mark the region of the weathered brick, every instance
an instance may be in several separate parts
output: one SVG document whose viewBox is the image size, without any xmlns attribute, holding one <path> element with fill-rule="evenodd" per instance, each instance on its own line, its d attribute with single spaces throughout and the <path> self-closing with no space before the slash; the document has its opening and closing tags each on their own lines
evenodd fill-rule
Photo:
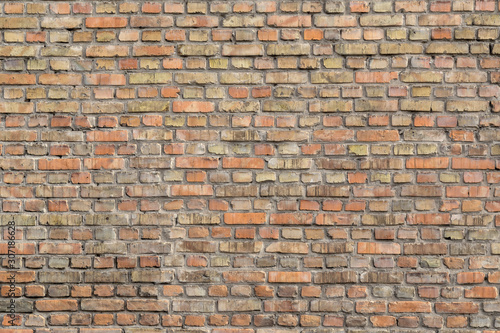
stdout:
<svg viewBox="0 0 500 333">
<path fill-rule="evenodd" d="M 231 311 L 242 311 L 246 312 L 253 311 L 261 311 L 261 304 L 260 300 L 239 300 L 227 299 L 225 300 L 223 299 L 218 301 L 218 311 L 224 312 Z"/>
<path fill-rule="evenodd" d="M 0 19 L 0 29 L 34 29 L 38 27 L 38 19 L 34 17 L 3 17 L 1 18 Z"/>
<path fill-rule="evenodd" d="M 131 276 L 131 282 L 148 283 L 168 283 L 172 281 L 174 277 L 174 272 L 170 270 L 133 270 Z"/>
<path fill-rule="evenodd" d="M 125 17 L 89 17 L 85 19 L 85 24 L 87 28 L 122 28 L 126 26 L 129 20 Z"/>
<path fill-rule="evenodd" d="M 102 311 L 106 312 L 113 311 L 119 311 L 124 310 L 125 303 L 123 300 L 115 299 L 83 299 L 81 302 L 81 310 L 86 311 Z"/>
<path fill-rule="evenodd" d="M 409 244 L 409 243 L 404 245 L 404 253 L 406 254 L 427 255 L 431 254 L 435 255 L 442 254 L 447 254 L 448 250 L 446 244 L 442 243 L 424 244 L 426 243 L 418 244 Z"/>
<path fill-rule="evenodd" d="M 398 110 L 398 100 L 357 100 L 355 103 L 355 111 L 371 111 L 394 112 Z"/>
<path fill-rule="evenodd" d="M 233 271 L 235 272 L 223 272 L 223 278 L 226 282 L 233 283 L 239 283 L 243 282 L 252 283 L 261 283 L 265 282 L 265 280 L 266 274 L 262 271 L 247 271 L 243 272 L 237 271 Z"/>
<path fill-rule="evenodd" d="M 359 242 L 357 248 L 358 254 L 399 254 L 401 253 L 401 249 L 399 244 L 394 243 L 390 244 L 386 243 L 379 243 Z"/>
<path fill-rule="evenodd" d="M 164 112 L 169 111 L 169 107 L 170 103 L 169 102 L 159 101 L 131 101 L 133 102 L 128 102 L 128 111 L 131 112 Z"/>
<path fill-rule="evenodd" d="M 223 45 L 222 50 L 222 55 L 225 56 L 236 56 L 240 57 L 251 56 L 262 56 L 264 53 L 264 49 L 263 45 L 249 45 L 245 44 L 247 45 Z"/>
<path fill-rule="evenodd" d="M 224 223 L 232 225 L 235 224 L 264 224 L 266 221 L 266 214 L 264 213 L 225 213 L 224 216 Z"/>
<path fill-rule="evenodd" d="M 307 302 L 303 300 L 265 300 L 264 303 L 264 310 L 267 312 L 304 312 L 307 307 Z"/>
<path fill-rule="evenodd" d="M 346 243 L 316 243 L 312 244 L 312 252 L 319 253 L 327 254 L 338 253 L 352 253 L 354 250 L 353 244 L 352 242 L 348 242 Z"/>
<path fill-rule="evenodd" d="M 309 54 L 310 50 L 310 45 L 306 44 L 269 44 L 266 50 L 268 56 L 294 56 L 305 55 Z"/>
<path fill-rule="evenodd" d="M 183 45 L 178 45 L 178 51 L 179 55 L 184 56 L 212 56 L 216 54 L 219 49 L 220 48 L 216 45 L 194 45 L 187 44 Z"/>
<path fill-rule="evenodd" d="M 221 242 L 219 245 L 219 251 L 225 253 L 256 253 L 260 252 L 263 247 L 263 243 L 261 242 L 241 242 L 231 241 L 229 242 Z"/>
<path fill-rule="evenodd" d="M 429 313 L 432 311 L 431 302 L 411 301 L 400 301 L 398 302 L 390 302 L 388 306 L 389 312 L 404 313 Z"/>
<path fill-rule="evenodd" d="M 435 305 L 436 313 L 442 313 L 465 314 L 472 314 L 476 313 L 480 310 L 479 309 L 478 305 L 471 302 L 452 302 L 448 303 L 442 302 L 437 302 Z"/>
<path fill-rule="evenodd" d="M 35 307 L 37 311 L 45 312 L 64 311 L 77 311 L 78 307 L 78 304 L 76 300 L 67 300 L 60 299 L 56 300 L 37 300 L 35 303 Z"/>
<path fill-rule="evenodd" d="M 469 52 L 469 45 L 464 43 L 453 43 L 437 42 L 433 42 L 429 44 L 428 44 L 426 48 L 425 52 L 429 54 L 465 54 Z"/>
<path fill-rule="evenodd" d="M 400 14 L 395 15 L 362 15 L 360 18 L 360 25 L 363 26 L 403 26 L 404 16 Z"/>
<path fill-rule="evenodd" d="M 200 85 L 207 84 L 217 84 L 217 75 L 214 73 L 209 73 L 199 72 L 201 73 L 193 72 L 185 72 L 181 73 L 175 73 L 175 82 L 181 84 L 196 84 Z"/>
<path fill-rule="evenodd" d="M 172 74 L 170 73 L 131 73 L 129 76 L 129 83 L 132 84 L 142 84 L 140 85 L 149 84 L 164 84 L 169 83 L 172 79 Z M 129 106 L 130 108 L 130 103 Z"/>
<path fill-rule="evenodd" d="M 341 44 L 343 43 L 335 45 L 335 50 L 338 54 L 343 55 L 373 55 L 377 53 L 378 51 L 378 45 L 374 43 L 370 43 L 348 44 Z"/>
<path fill-rule="evenodd" d="M 80 283 L 82 280 L 82 272 L 67 271 L 65 272 L 39 272 L 39 283 L 54 283 L 59 284 L 76 283 Z"/>
<path fill-rule="evenodd" d="M 90 46 L 86 48 L 86 57 L 96 57 L 100 58 L 109 57 L 124 57 L 129 55 L 129 47 L 120 45 L 110 45 L 106 46 Z"/>
<path fill-rule="evenodd" d="M 356 272 L 352 271 L 344 271 L 342 272 L 322 272 L 314 274 L 314 283 L 321 284 L 329 284 L 350 283 L 357 283 L 357 276 Z"/>
<path fill-rule="evenodd" d="M 360 275 L 360 281 L 363 283 L 368 283 L 389 284 L 400 284 L 403 280 L 403 276 L 404 276 L 403 272 L 365 272 Z"/>
<path fill-rule="evenodd" d="M 211 313 L 215 312 L 216 306 L 215 301 L 209 300 L 173 300 L 172 303 L 172 310 L 175 312 L 185 312 L 187 311 L 192 312 L 207 313 Z"/>
</svg>

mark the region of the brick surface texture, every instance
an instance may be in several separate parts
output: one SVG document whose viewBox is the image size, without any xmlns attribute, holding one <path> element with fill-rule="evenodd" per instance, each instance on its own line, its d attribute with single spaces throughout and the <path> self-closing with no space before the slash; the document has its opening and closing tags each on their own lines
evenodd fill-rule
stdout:
<svg viewBox="0 0 500 333">
<path fill-rule="evenodd" d="M 499 0 L 235 1 L 57 1 L 29 0 L 0 2 L 0 244 L 1 264 L 0 333 L 224 333 L 437 332 L 500 333 L 500 41 Z M 15 262 L 8 264 L 9 223 L 15 223 Z M 15 296 L 9 297 L 9 276 L 15 272 Z M 9 299 L 16 299 L 15 316 L 8 316 Z"/>
</svg>

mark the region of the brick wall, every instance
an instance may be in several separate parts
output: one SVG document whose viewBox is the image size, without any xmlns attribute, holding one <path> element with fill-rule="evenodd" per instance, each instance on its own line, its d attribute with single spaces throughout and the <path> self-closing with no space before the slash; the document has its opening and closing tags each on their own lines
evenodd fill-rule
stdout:
<svg viewBox="0 0 500 333">
<path fill-rule="evenodd" d="M 132 1 L 3 1 L 0 5 L 0 128 L 1 272 L 1 333 L 117 333 L 186 332 L 241 333 L 302 332 L 500 332 L 499 272 L 500 264 L 500 130 L 500 83 L 499 2 L 490 0 L 382 1 L 166 1 L 150 2 Z M 7 317 L 9 275 L 16 273 L 16 313 Z M 9 221 L 16 224 L 14 264 L 7 263 Z"/>
</svg>

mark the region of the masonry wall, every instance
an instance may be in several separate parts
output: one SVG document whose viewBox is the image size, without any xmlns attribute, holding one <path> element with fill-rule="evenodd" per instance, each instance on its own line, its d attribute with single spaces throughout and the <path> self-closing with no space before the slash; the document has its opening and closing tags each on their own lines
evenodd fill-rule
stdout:
<svg viewBox="0 0 500 333">
<path fill-rule="evenodd" d="M 500 239 L 500 130 L 500 83 L 499 2 L 486 0 L 388 1 L 327 1 L 82 1 L 3 1 L 0 5 L 0 114 L 1 288 L 0 311 L 3 323 L 0 333 L 110 333 L 193 332 L 229 333 L 314 332 L 500 332 Z M 8 261 L 9 244 L 15 251 L 13 261 Z M 16 301 L 12 317 L 8 313 L 12 298 Z"/>
</svg>

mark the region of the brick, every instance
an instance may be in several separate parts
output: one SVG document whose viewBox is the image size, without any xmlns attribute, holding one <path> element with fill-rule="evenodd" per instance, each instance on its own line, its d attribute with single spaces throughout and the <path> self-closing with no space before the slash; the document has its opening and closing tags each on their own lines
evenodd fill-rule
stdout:
<svg viewBox="0 0 500 333">
<path fill-rule="evenodd" d="M 224 312 L 231 311 L 242 311 L 246 312 L 253 311 L 261 311 L 261 302 L 258 300 L 244 300 L 224 299 L 218 301 L 218 311 Z"/>
<path fill-rule="evenodd" d="M 40 159 L 38 162 L 38 166 L 40 170 L 79 170 L 80 168 L 81 163 L 79 159 L 54 159 L 50 160 L 44 159 Z"/>
<path fill-rule="evenodd" d="M 215 84 L 217 81 L 217 75 L 214 73 L 201 73 L 192 72 L 188 73 L 176 73 L 175 76 L 175 82 L 182 84 Z"/>
<path fill-rule="evenodd" d="M 395 15 L 362 15 L 360 18 L 360 25 L 363 26 L 403 26 L 404 16 L 400 14 Z"/>
<path fill-rule="evenodd" d="M 485 274 L 481 272 L 465 272 L 461 273 L 457 273 L 457 283 L 462 284 L 471 284 L 482 283 L 485 279 Z M 488 280 L 491 276 L 491 274 L 488 274 Z"/>
<path fill-rule="evenodd" d="M 128 132 L 123 130 L 120 130 L 116 131 L 93 131 L 87 132 L 87 141 L 92 142 L 112 142 L 127 141 L 128 139 Z"/>
<path fill-rule="evenodd" d="M 87 28 L 121 28 L 126 27 L 128 20 L 127 18 L 123 17 L 89 17 L 85 19 L 85 24 Z"/>
<path fill-rule="evenodd" d="M 320 27 L 352 27 L 357 26 L 357 21 L 355 16 L 349 15 L 338 15 L 333 16 L 319 15 L 315 15 L 314 22 L 315 26 Z"/>
<path fill-rule="evenodd" d="M 299 254 L 303 254 L 308 253 L 308 245 L 303 243 L 293 242 L 276 242 L 266 247 L 265 251 L 271 253 L 278 253 Z"/>
<path fill-rule="evenodd" d="M 129 47 L 125 46 L 117 45 L 110 45 L 108 46 L 91 46 L 87 47 L 86 52 L 86 57 L 100 57 L 98 58 L 105 57 L 125 57 L 129 55 Z"/>
<path fill-rule="evenodd" d="M 494 164 L 492 160 L 482 160 L 466 158 L 452 158 L 452 168 L 455 169 L 473 169 L 482 170 L 493 169 L 495 168 Z"/>
<path fill-rule="evenodd" d="M 173 271 L 169 270 L 157 270 L 153 271 L 149 270 L 133 270 L 131 277 L 131 281 L 134 282 L 148 283 L 153 282 L 168 283 L 173 280 Z"/>
<path fill-rule="evenodd" d="M 404 245 L 404 253 L 406 254 L 427 255 L 434 254 L 432 255 L 443 254 L 447 254 L 448 250 L 446 244 L 442 243 L 436 243 L 431 245 L 427 244 L 409 244 L 409 243 Z"/>
<path fill-rule="evenodd" d="M 78 307 L 78 304 L 76 300 L 64 300 L 60 299 L 62 300 L 39 300 L 35 302 L 35 307 L 37 311 L 46 312 L 51 311 L 49 312 L 58 311 L 77 311 Z"/>
<path fill-rule="evenodd" d="M 365 313 L 384 313 L 386 310 L 386 303 L 382 301 L 358 301 L 360 302 L 356 302 L 356 312 L 364 314 Z"/>
<path fill-rule="evenodd" d="M 406 168 L 427 169 L 447 169 L 449 165 L 449 158 L 443 157 L 431 157 L 429 158 L 411 158 L 406 161 Z"/>
<path fill-rule="evenodd" d="M 39 253 L 44 254 L 80 254 L 82 249 L 81 248 L 81 244 L 79 243 L 68 243 L 64 244 L 50 243 L 40 243 L 39 246 Z"/>
<path fill-rule="evenodd" d="M 446 105 L 446 109 L 447 111 L 456 112 L 477 112 L 486 111 L 489 107 L 487 102 L 483 101 L 447 101 Z"/>
<path fill-rule="evenodd" d="M 395 284 L 400 284 L 403 280 L 403 274 L 400 272 L 391 273 L 381 272 L 365 272 L 360 275 L 360 280 L 362 283 Z"/>
<path fill-rule="evenodd" d="M 352 243 L 316 243 L 312 245 L 312 252 L 321 253 L 352 253 L 354 249 L 354 248 Z"/>
<path fill-rule="evenodd" d="M 308 302 L 301 300 L 265 300 L 264 303 L 264 310 L 267 312 L 301 312 L 305 311 Z"/>
<path fill-rule="evenodd" d="M 464 314 L 471 314 L 478 313 L 479 308 L 476 304 L 469 302 L 452 302 L 448 303 L 444 302 L 437 302 L 435 305 L 436 313 L 441 313 Z"/>
<path fill-rule="evenodd" d="M 132 16 L 130 19 L 130 26 L 136 28 L 160 28 L 169 27 L 173 26 L 173 18 L 169 16 L 162 16 L 158 17 L 150 16 Z"/>
<path fill-rule="evenodd" d="M 212 186 L 208 185 L 172 185 L 170 190 L 172 196 L 209 196 L 213 195 L 213 190 Z"/>
<path fill-rule="evenodd" d="M 467 44 L 463 43 L 455 43 L 435 42 L 431 42 L 426 48 L 425 53 L 432 54 L 465 54 L 469 52 L 469 47 Z"/>
<path fill-rule="evenodd" d="M 81 75 L 77 74 L 41 74 L 39 77 L 39 82 L 40 84 L 49 85 L 80 85 L 82 81 L 82 79 Z"/>
<path fill-rule="evenodd" d="M 175 160 L 175 164 L 177 168 L 184 168 L 205 169 L 216 169 L 219 164 L 219 158 L 197 157 L 177 157 Z"/>
<path fill-rule="evenodd" d="M 187 45 L 178 45 L 178 51 L 179 55 L 184 56 L 212 56 L 216 54 L 219 48 L 215 45 L 199 46 L 201 45 L 191 45 L 185 44 Z"/>
<path fill-rule="evenodd" d="M 292 56 L 305 55 L 309 54 L 310 48 L 309 44 L 269 44 L 266 50 L 268 56 Z"/>
<path fill-rule="evenodd" d="M 5 85 L 31 85 L 36 83 L 35 75 L 31 74 L 0 74 L 0 84 Z M 0 48 L 0 56 L 2 52 Z"/>
<path fill-rule="evenodd" d="M 429 14 L 427 15 L 420 15 L 418 21 L 419 25 L 424 26 L 437 26 L 435 25 L 444 26 L 456 26 L 461 24 L 462 20 L 461 15 L 455 14 Z"/>
<path fill-rule="evenodd" d="M 222 50 L 222 55 L 225 56 L 240 56 L 244 57 L 251 56 L 260 56 L 264 55 L 264 49 L 263 45 L 249 45 L 245 44 L 247 45 L 223 45 Z"/>
<path fill-rule="evenodd" d="M 282 224 L 301 225 L 305 225 L 312 224 L 313 217 L 312 214 L 290 214 L 284 213 L 282 214 L 271 214 L 270 219 L 270 224 Z"/>
<path fill-rule="evenodd" d="M 362 130 L 357 132 L 357 140 L 362 142 L 373 141 L 399 141 L 399 133 L 395 130 L 382 131 L 378 130 Z"/>
<path fill-rule="evenodd" d="M 266 214 L 264 213 L 225 213 L 224 216 L 224 222 L 231 225 L 236 224 L 264 224 L 266 221 Z"/>
<path fill-rule="evenodd" d="M 449 273 L 429 272 L 413 272 L 407 274 L 407 283 L 426 284 L 444 284 L 450 282 Z"/>
<path fill-rule="evenodd" d="M 90 74 L 85 76 L 85 80 L 86 84 L 95 85 L 125 85 L 126 83 L 126 79 L 124 75 L 118 74 Z"/>
<path fill-rule="evenodd" d="M 314 274 L 314 283 L 321 284 L 328 284 L 349 283 L 357 283 L 357 274 L 353 271 L 345 271 L 343 272 L 322 272 Z"/>
<path fill-rule="evenodd" d="M 175 101 L 173 102 L 173 106 L 172 108 L 173 112 L 200 112 L 204 113 L 209 112 L 213 112 L 215 108 L 213 103 L 209 102 L 187 101 L 179 102 L 181 101 Z"/>
<path fill-rule="evenodd" d="M 138 112 L 165 112 L 169 110 L 169 102 L 159 101 L 134 101 L 128 103 L 128 111 L 133 113 Z"/>
<path fill-rule="evenodd" d="M 375 111 L 390 112 L 394 112 L 398 110 L 398 100 L 360 100 L 355 102 L 355 111 Z"/>
<path fill-rule="evenodd" d="M 117 311 L 124 310 L 124 306 L 125 302 L 122 300 L 100 299 L 83 299 L 81 302 L 81 309 L 84 311 Z"/>
<path fill-rule="evenodd" d="M 173 54 L 175 50 L 173 46 L 134 46 L 133 49 L 133 55 L 138 57 L 145 56 L 168 56 Z M 147 82 L 150 83 L 154 83 L 152 82 Z M 165 74 L 167 73 L 163 73 L 161 74 Z M 164 76 L 168 76 L 170 75 L 166 75 Z M 170 77 L 171 79 L 171 74 Z"/>
<path fill-rule="evenodd" d="M 226 282 L 233 283 L 239 283 L 243 282 L 252 283 L 261 283 L 265 282 L 265 279 L 266 275 L 264 272 L 260 271 L 254 271 L 240 272 L 236 271 L 234 272 L 224 272 L 223 274 L 223 278 Z"/>
<path fill-rule="evenodd" d="M 345 71 L 345 72 L 340 71 L 338 72 L 317 72 L 311 73 L 311 83 L 321 84 L 322 83 L 349 83 L 353 82 L 353 74 L 349 72 Z"/>
<path fill-rule="evenodd" d="M 359 44 L 337 44 L 335 47 L 335 52 L 336 52 L 341 55 L 373 55 L 377 53 L 378 51 L 378 45 L 373 43 L 361 43 Z"/>
<path fill-rule="evenodd" d="M 334 142 L 352 140 L 354 137 L 354 131 L 352 130 L 318 130 L 313 132 L 313 138 L 318 141 Z"/>
<path fill-rule="evenodd" d="M 425 111 L 432 112 L 440 112 L 444 111 L 444 102 L 440 101 L 409 101 L 405 100 L 401 102 L 401 110 L 406 111 L 416 111 L 421 112 Z"/>
<path fill-rule="evenodd" d="M 397 302 L 390 302 L 388 306 L 389 312 L 402 313 L 431 313 L 431 302 L 409 301 L 399 301 Z"/>
<path fill-rule="evenodd" d="M 450 224 L 450 215 L 445 213 L 430 213 L 428 214 L 422 213 L 420 214 L 412 214 L 408 215 L 407 219 L 409 224 L 414 224 L 435 225 L 446 225 Z"/>
<path fill-rule="evenodd" d="M 0 20 L 0 28 L 3 29 L 34 29 L 38 27 L 38 22 L 37 18 L 33 17 L 2 17 Z"/>
<path fill-rule="evenodd" d="M 170 304 L 168 300 L 142 300 L 136 299 L 138 300 L 127 300 L 126 306 L 127 310 L 131 311 L 152 312 L 161 312 L 169 310 L 169 304 Z"/>
<path fill-rule="evenodd" d="M 359 242 L 357 248 L 358 254 L 399 254 L 401 253 L 401 249 L 399 244 L 377 243 Z"/>
<path fill-rule="evenodd" d="M 380 45 L 380 54 L 386 54 L 390 55 L 397 54 L 419 54 L 423 53 L 423 46 L 419 44 L 411 43 L 383 43 L 381 44 Z"/>
<path fill-rule="evenodd" d="M 356 72 L 355 75 L 355 81 L 358 83 L 388 83 L 392 80 L 397 78 L 398 77 L 397 72 Z"/>
<path fill-rule="evenodd" d="M 312 278 L 310 272 L 281 272 L 271 271 L 268 275 L 268 282 L 273 283 L 307 283 L 311 282 Z"/>
<path fill-rule="evenodd" d="M 172 74 L 170 73 L 133 73 L 129 75 L 129 83 L 132 84 L 164 84 L 169 83 L 172 79 Z"/>
</svg>

